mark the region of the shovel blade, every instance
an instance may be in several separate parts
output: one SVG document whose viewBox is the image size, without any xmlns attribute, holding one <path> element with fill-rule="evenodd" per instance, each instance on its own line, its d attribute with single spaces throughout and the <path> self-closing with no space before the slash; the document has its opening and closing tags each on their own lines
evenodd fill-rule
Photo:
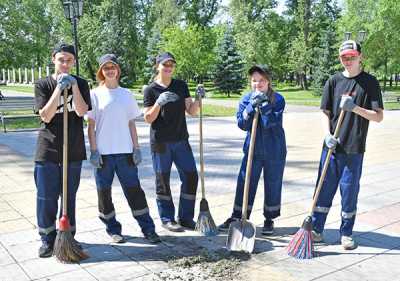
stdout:
<svg viewBox="0 0 400 281">
<path fill-rule="evenodd" d="M 253 249 L 254 249 L 256 229 L 254 225 L 250 222 L 241 220 L 237 221 L 231 223 L 229 229 L 226 246 L 228 250 L 233 251 L 242 251 L 252 253 Z"/>
</svg>

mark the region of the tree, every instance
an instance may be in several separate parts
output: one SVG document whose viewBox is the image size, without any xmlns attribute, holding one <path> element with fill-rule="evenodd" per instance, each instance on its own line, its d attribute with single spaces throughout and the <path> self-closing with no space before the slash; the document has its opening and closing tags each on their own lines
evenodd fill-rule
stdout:
<svg viewBox="0 0 400 281">
<path fill-rule="evenodd" d="M 180 6 L 185 16 L 186 24 L 189 25 L 201 27 L 206 27 L 210 25 L 218 10 L 218 7 L 221 0 L 177 0 L 178 6 Z"/>
<path fill-rule="evenodd" d="M 312 42 L 313 58 L 311 68 L 312 66 L 312 79 L 313 93 L 316 95 L 322 95 L 322 89 L 326 81 L 334 72 L 338 62 L 337 57 L 337 33 L 336 35 L 337 26 L 336 22 L 340 14 L 340 10 L 335 1 L 323 0 L 315 4 L 313 8 L 313 15 L 312 30 L 314 39 Z"/>
<path fill-rule="evenodd" d="M 225 93 L 230 97 L 230 93 L 235 93 L 239 94 L 243 87 L 245 82 L 244 75 L 244 65 L 242 57 L 237 50 L 235 41 L 233 36 L 233 32 L 231 27 L 227 27 L 226 31 L 222 40 L 218 46 L 217 55 L 217 63 L 215 72 L 214 77 L 214 83 L 217 88 L 220 92 Z"/>
<path fill-rule="evenodd" d="M 215 58 L 214 47 L 216 44 L 216 36 L 211 28 L 202 28 L 195 26 L 179 27 L 178 26 L 165 29 L 162 35 L 163 39 L 160 45 L 163 50 L 173 53 L 177 59 L 176 74 L 182 78 L 189 80 L 190 79 L 201 80 L 208 75 L 209 70 L 211 66 L 215 65 Z"/>
<path fill-rule="evenodd" d="M 302 89 L 308 90 L 307 76 L 307 72 L 310 66 L 311 51 L 310 46 L 310 32 L 311 10 L 312 0 L 298 0 L 297 3 L 297 8 L 295 16 L 295 23 L 298 30 L 297 36 L 293 41 L 291 52 L 290 65 L 292 70 L 296 72 L 298 77 L 298 80 Z"/>
</svg>

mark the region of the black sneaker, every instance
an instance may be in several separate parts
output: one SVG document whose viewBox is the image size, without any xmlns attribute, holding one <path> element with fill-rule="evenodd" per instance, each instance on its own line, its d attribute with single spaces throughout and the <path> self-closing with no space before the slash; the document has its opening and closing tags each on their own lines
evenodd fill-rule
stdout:
<svg viewBox="0 0 400 281">
<path fill-rule="evenodd" d="M 271 220 L 265 220 L 264 223 L 264 225 L 262 229 L 261 234 L 266 236 L 271 235 L 274 233 L 274 222 Z"/>
<path fill-rule="evenodd" d="M 222 224 L 218 226 L 218 230 L 222 232 L 227 232 L 229 229 L 231 223 L 235 221 L 236 221 L 240 220 L 237 218 L 233 218 L 231 217 L 229 218 Z"/>
<path fill-rule="evenodd" d="M 169 222 L 164 222 L 162 223 L 162 227 L 172 232 L 183 232 L 184 230 L 181 226 L 174 221 L 167 221 Z"/>
<path fill-rule="evenodd" d="M 161 241 L 161 240 L 157 233 L 154 232 L 150 232 L 152 233 L 144 234 L 144 238 L 150 242 L 150 243 L 155 244 L 160 243 Z"/>
<path fill-rule="evenodd" d="M 193 220 L 189 221 L 185 221 L 179 220 L 178 223 L 184 228 L 191 230 L 195 230 L 196 223 Z"/>
<path fill-rule="evenodd" d="M 38 254 L 40 258 L 44 258 L 51 257 L 53 253 L 53 244 L 50 244 L 46 242 L 42 242 L 42 244 L 38 251 Z"/>
</svg>

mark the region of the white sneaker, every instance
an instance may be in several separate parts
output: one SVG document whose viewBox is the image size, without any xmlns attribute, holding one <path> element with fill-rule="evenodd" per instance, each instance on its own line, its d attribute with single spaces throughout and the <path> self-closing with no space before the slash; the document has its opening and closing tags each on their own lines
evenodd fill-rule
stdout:
<svg viewBox="0 0 400 281">
<path fill-rule="evenodd" d="M 321 233 L 319 233 L 313 230 L 312 232 L 312 236 L 313 242 L 314 242 L 318 243 L 323 242 L 323 234 Z"/>
<path fill-rule="evenodd" d="M 341 244 L 345 250 L 352 250 L 356 249 L 358 245 L 357 244 L 355 240 L 354 240 L 352 236 L 342 236 L 341 239 Z"/>
<path fill-rule="evenodd" d="M 115 234 L 111 235 L 112 242 L 115 243 L 124 243 L 126 242 L 123 236 L 119 234 Z"/>
</svg>

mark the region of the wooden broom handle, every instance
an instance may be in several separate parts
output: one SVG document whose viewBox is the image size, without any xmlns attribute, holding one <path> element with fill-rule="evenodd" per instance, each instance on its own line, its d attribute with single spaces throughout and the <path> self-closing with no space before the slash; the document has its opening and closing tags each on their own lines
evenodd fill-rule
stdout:
<svg viewBox="0 0 400 281">
<path fill-rule="evenodd" d="M 203 146 L 203 135 L 202 116 L 202 99 L 201 94 L 197 95 L 199 96 L 199 142 L 200 162 L 200 179 L 201 183 L 202 199 L 205 199 L 205 192 L 204 173 L 204 165 Z"/>
<path fill-rule="evenodd" d="M 63 208 L 62 215 L 65 216 L 67 215 L 67 189 L 68 179 L 67 175 L 68 171 L 68 90 L 64 88 L 63 99 L 63 181 L 62 192 L 63 200 Z"/>
<path fill-rule="evenodd" d="M 332 155 L 334 148 L 330 148 L 327 153 L 324 163 L 321 175 L 319 179 L 315 194 L 314 194 L 312 207 L 311 210 L 311 216 L 317 203 L 318 198 L 324 181 L 325 179 L 329 164 L 331 155 Z M 341 125 L 344 118 L 345 112 L 344 110 L 341 110 L 336 127 L 334 133 L 334 138 L 338 138 Z"/>
<path fill-rule="evenodd" d="M 256 106 L 255 113 L 252 124 L 251 134 L 250 139 L 250 143 L 246 168 L 245 182 L 244 191 L 243 203 L 242 212 L 242 220 L 247 220 L 248 200 L 248 196 L 250 183 L 252 166 L 252 162 L 253 158 L 254 150 L 256 135 L 257 126 L 259 114 L 259 110 Z"/>
</svg>

